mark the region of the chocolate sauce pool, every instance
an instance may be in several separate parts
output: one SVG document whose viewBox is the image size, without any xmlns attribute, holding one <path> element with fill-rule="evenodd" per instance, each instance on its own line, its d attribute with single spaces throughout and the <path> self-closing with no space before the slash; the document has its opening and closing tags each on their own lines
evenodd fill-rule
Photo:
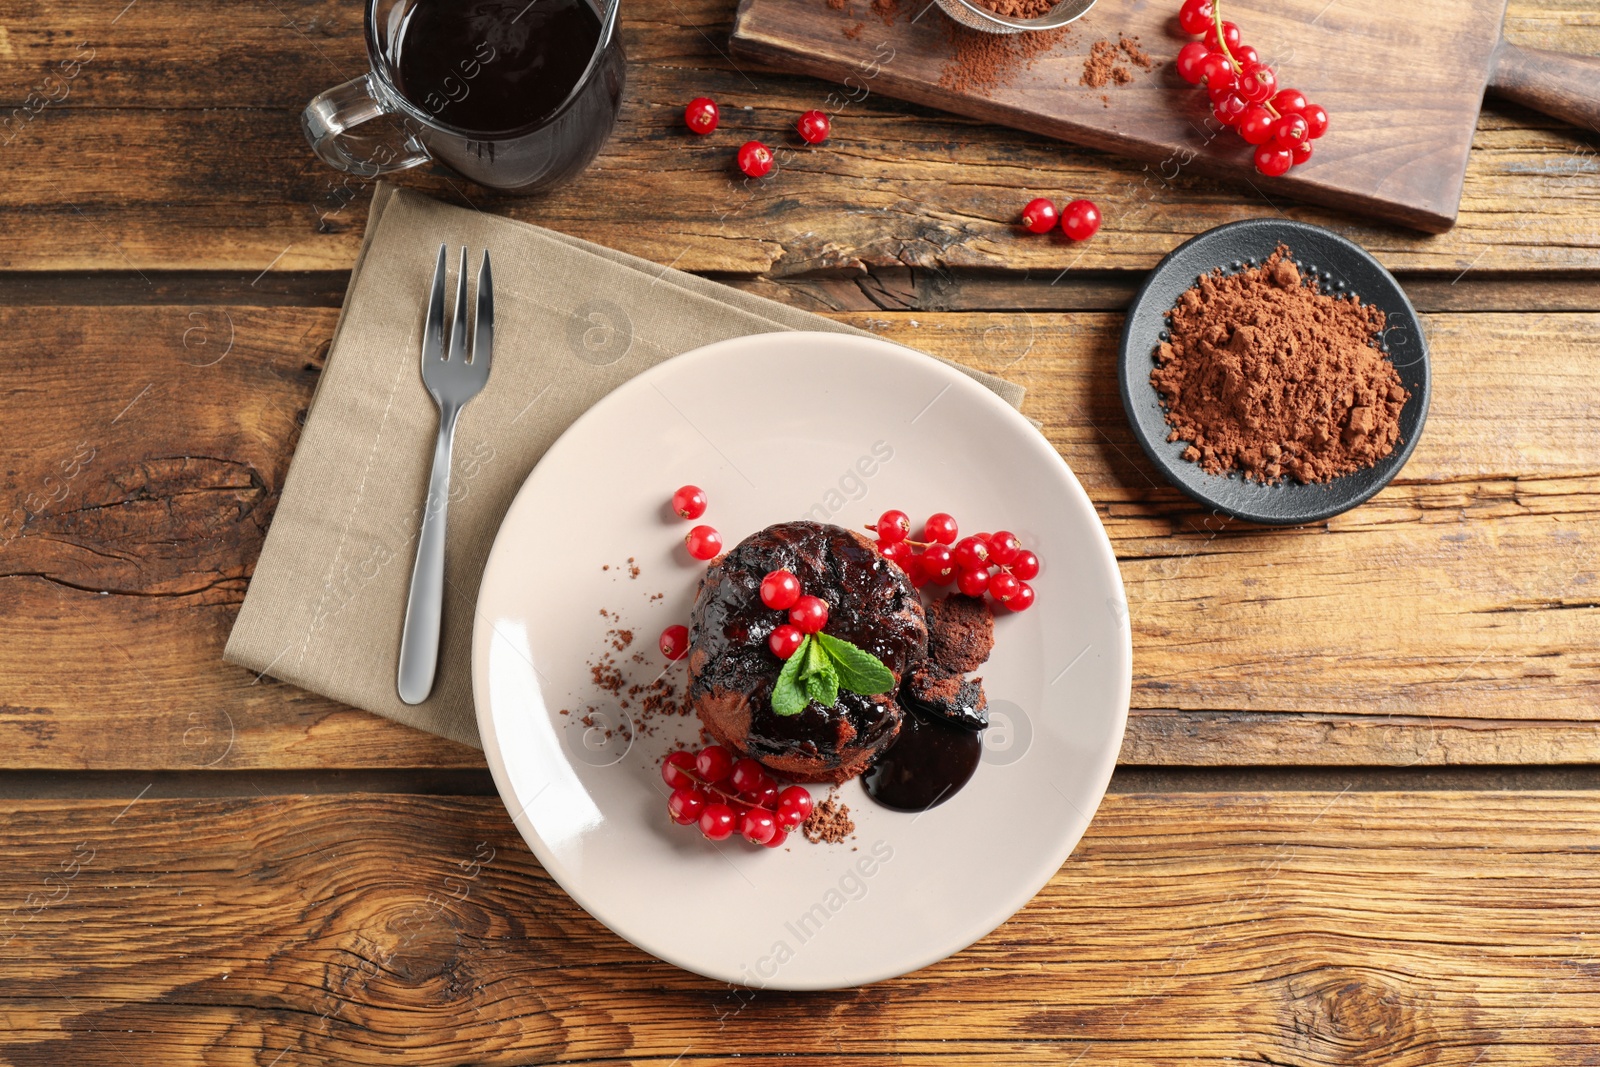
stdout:
<svg viewBox="0 0 1600 1067">
<path fill-rule="evenodd" d="M 937 806 L 956 794 L 975 773 L 982 751 L 982 733 L 953 726 L 935 719 L 928 719 L 914 709 L 907 709 L 900 732 L 890 747 L 876 757 L 862 778 L 865 791 L 876 802 L 895 810 L 918 812 Z"/>
</svg>

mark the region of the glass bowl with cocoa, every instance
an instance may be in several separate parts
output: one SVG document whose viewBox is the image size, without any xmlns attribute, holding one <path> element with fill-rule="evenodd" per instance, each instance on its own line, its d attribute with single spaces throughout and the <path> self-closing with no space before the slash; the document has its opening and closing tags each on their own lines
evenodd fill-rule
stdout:
<svg viewBox="0 0 1600 1067">
<path fill-rule="evenodd" d="M 1294 525 L 1322 521 L 1367 501 L 1398 474 L 1418 442 L 1430 399 L 1430 368 L 1426 340 L 1414 309 L 1394 277 L 1363 248 L 1322 227 L 1276 218 L 1226 223 L 1176 247 L 1150 274 L 1129 307 L 1118 356 L 1121 394 L 1131 429 L 1151 462 L 1181 491 L 1217 512 L 1262 525 Z"/>
<path fill-rule="evenodd" d="M 1057 29 L 1081 17 L 1094 5 L 1095 0 L 937 0 L 941 9 L 959 24 L 970 29 L 999 34 L 1013 34 L 1028 31 Z"/>
</svg>

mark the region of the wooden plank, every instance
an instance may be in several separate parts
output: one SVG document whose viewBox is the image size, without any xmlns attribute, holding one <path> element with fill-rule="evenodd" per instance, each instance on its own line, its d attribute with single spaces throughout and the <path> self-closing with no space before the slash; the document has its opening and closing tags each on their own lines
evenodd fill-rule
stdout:
<svg viewBox="0 0 1600 1067">
<path fill-rule="evenodd" d="M 1127 431 L 1112 373 L 1119 317 L 1106 313 L 1009 314 L 875 313 L 840 317 L 884 336 L 1006 375 L 1029 387 L 1027 407 L 1091 493 L 1121 560 L 1134 622 L 1136 687 L 1124 761 L 1151 764 L 1575 763 L 1600 761 L 1600 610 L 1595 592 L 1600 446 L 1591 428 L 1600 382 L 1600 314 L 1446 314 L 1426 316 L 1438 382 L 1428 428 L 1401 481 L 1361 509 L 1310 529 L 1257 531 L 1222 523 L 1159 482 Z M 257 554 L 335 316 L 333 309 L 152 307 L 0 308 L 0 333 L 13 341 L 14 385 L 0 403 L 4 423 L 31 429 L 4 442 L 0 499 L 0 761 L 13 768 L 194 768 L 479 766 L 481 755 L 221 664 L 219 654 Z"/>
<path fill-rule="evenodd" d="M 1592 1063 L 1599 1052 L 1600 975 L 1595 966 L 1600 887 L 1591 849 L 1600 800 L 1594 793 L 1350 792 L 1109 795 L 1074 857 L 1023 911 L 968 950 L 913 975 L 855 990 L 804 995 L 730 988 L 652 960 L 593 921 L 546 876 L 519 841 L 497 799 L 369 796 L 136 800 L 133 786 L 126 799 L 5 801 L 6 862 L 1 864 L 0 1057 L 19 1067 L 66 1063 L 266 1064 L 272 1062 L 499 1064 L 578 1062 L 719 1064 L 757 1049 L 795 1063 L 1186 1063 L 1553 1065 Z"/>
<path fill-rule="evenodd" d="M 631 83 L 618 131 L 593 171 L 565 190 L 531 201 L 493 195 L 441 174 L 414 174 L 403 180 L 440 197 L 535 221 L 687 269 L 786 274 L 872 265 L 1032 270 L 1041 289 L 1064 270 L 1145 270 L 1182 239 L 1213 224 L 1278 211 L 1347 231 L 1395 268 L 1440 271 L 1591 270 L 1600 262 L 1600 206 L 1589 192 L 1596 163 L 1593 147 L 1571 129 L 1519 109 L 1491 109 L 1480 122 L 1466 179 L 1461 221 L 1449 234 L 1430 239 L 1335 212 L 1266 203 L 1247 189 L 1139 164 L 869 95 L 839 112 L 830 145 L 786 157 L 776 177 L 749 187 L 732 179 L 731 153 L 748 136 L 789 147 L 792 122 L 802 110 L 823 105 L 832 87 L 812 79 L 733 68 L 723 56 L 734 0 L 641 0 L 623 16 Z M 97 51 L 57 102 L 13 124 L 12 142 L 0 156 L 0 205 L 9 223 L 0 269 L 230 270 L 250 280 L 265 270 L 327 270 L 350 266 L 364 221 L 368 187 L 317 164 L 300 137 L 297 112 L 314 93 L 361 70 L 359 11 L 336 0 L 295 0 L 239 9 L 201 26 L 178 0 L 142 0 L 114 23 L 101 0 L 28 1 L 5 20 L 9 52 L 0 50 L 14 93 L 41 84 L 85 42 Z M 1515 9 L 1507 30 L 1518 41 L 1582 53 L 1600 52 L 1600 34 L 1580 0 L 1552 0 Z M 1037 194 L 1094 197 L 1108 219 L 1101 235 L 1084 246 L 1016 233 L 1018 205 Z M 685 100 L 706 92 L 723 101 L 724 127 L 704 141 L 684 131 L 678 114 Z"/>
<path fill-rule="evenodd" d="M 0 502 L 0 730 L 8 767 L 477 766 L 480 754 L 221 663 L 221 651 L 261 545 L 337 315 L 333 309 L 156 306 L 134 308 L 6 309 L 0 317 L 12 364 L 0 402 L 0 423 L 17 431 L 5 435 Z"/>
</svg>

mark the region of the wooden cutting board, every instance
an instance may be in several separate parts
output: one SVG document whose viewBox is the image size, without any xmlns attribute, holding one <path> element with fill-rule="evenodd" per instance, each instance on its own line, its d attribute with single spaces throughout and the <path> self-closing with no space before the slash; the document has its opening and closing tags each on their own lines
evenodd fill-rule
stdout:
<svg viewBox="0 0 1600 1067">
<path fill-rule="evenodd" d="M 842 83 L 835 105 L 875 92 L 1149 161 L 1151 196 L 1178 174 L 1195 173 L 1248 180 L 1268 201 L 1291 196 L 1434 232 L 1446 231 L 1456 219 L 1470 147 L 1485 87 L 1592 129 L 1600 128 L 1600 60 L 1512 47 L 1500 35 L 1507 0 L 1224 0 L 1224 14 L 1277 70 L 1281 86 L 1299 88 L 1331 113 L 1330 131 L 1316 144 L 1313 159 L 1275 180 L 1255 172 L 1248 144 L 1212 119 L 1205 93 L 1179 78 L 1171 61 L 1188 38 L 1176 25 L 1177 0 L 1101 0 L 1062 37 L 1000 83 L 975 91 L 952 80 L 957 34 L 965 34 L 930 0 L 898 0 L 899 14 L 887 18 L 874 12 L 869 0 L 845 0 L 841 11 L 822 0 L 741 0 L 731 40 L 735 55 Z M 1093 88 L 1080 84 L 1093 42 L 1117 43 L 1120 34 L 1135 36 L 1156 64 L 1147 72 L 1121 58 L 1133 77 L 1130 83 Z"/>
</svg>

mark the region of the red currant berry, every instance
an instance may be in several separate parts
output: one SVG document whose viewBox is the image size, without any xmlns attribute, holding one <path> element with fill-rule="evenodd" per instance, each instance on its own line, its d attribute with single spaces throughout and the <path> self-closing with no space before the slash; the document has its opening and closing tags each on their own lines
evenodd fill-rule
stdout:
<svg viewBox="0 0 1600 1067">
<path fill-rule="evenodd" d="M 1046 198 L 1035 198 L 1027 203 L 1023 209 L 1021 219 L 1023 227 L 1030 232 L 1038 234 L 1047 232 L 1055 226 L 1059 217 L 1059 212 L 1054 202 Z"/>
<path fill-rule="evenodd" d="M 1258 105 L 1251 105 L 1242 115 L 1236 127 L 1241 137 L 1250 145 L 1261 145 L 1272 139 L 1274 127 L 1277 121 L 1265 108 Z"/>
<path fill-rule="evenodd" d="M 1220 52 L 1211 51 L 1200 61 L 1200 73 L 1209 91 L 1215 92 L 1233 87 L 1237 78 L 1236 70 L 1226 56 Z"/>
<path fill-rule="evenodd" d="M 770 634 L 768 640 L 769 648 L 776 657 L 783 660 L 789 659 L 798 649 L 804 637 L 800 630 L 791 625 L 785 624 L 777 627 Z"/>
<path fill-rule="evenodd" d="M 1022 612 L 1031 607 L 1035 599 L 1035 593 L 1032 587 L 1026 582 L 1019 582 L 1018 588 L 1005 605 L 1013 612 Z"/>
<path fill-rule="evenodd" d="M 1292 149 L 1298 144 L 1308 140 L 1309 125 L 1301 114 L 1287 114 L 1278 119 L 1273 130 L 1273 142 L 1278 146 Z"/>
<path fill-rule="evenodd" d="M 685 485 L 674 492 L 672 499 L 672 509 L 679 517 L 692 520 L 700 517 L 707 510 L 708 498 L 704 491 L 697 486 Z"/>
<path fill-rule="evenodd" d="M 1300 112 L 1308 124 L 1308 139 L 1318 139 L 1327 131 L 1329 119 L 1326 110 L 1320 105 L 1309 103 L 1302 108 Z"/>
<path fill-rule="evenodd" d="M 1292 165 L 1297 166 L 1306 162 L 1310 159 L 1313 153 L 1312 145 L 1308 140 L 1295 145 L 1292 151 Z"/>
<path fill-rule="evenodd" d="M 956 569 L 951 548 L 942 544 L 932 544 L 923 553 L 920 558 L 920 567 L 926 579 L 940 585 L 949 584 L 954 578 Z"/>
<path fill-rule="evenodd" d="M 705 805 L 699 816 L 699 827 L 703 835 L 708 839 L 714 841 L 724 840 L 731 836 L 737 822 L 737 817 L 733 809 L 729 805 L 719 802 L 713 802 Z"/>
<path fill-rule="evenodd" d="M 906 540 L 910 536 L 911 524 L 909 518 L 903 511 L 890 510 L 883 513 L 879 518 L 875 528 L 876 534 L 880 542 L 892 543 Z"/>
<path fill-rule="evenodd" d="M 1016 594 L 1022 584 L 1012 573 L 1001 571 L 991 577 L 988 591 L 993 598 L 1002 603 L 1008 603 Z"/>
<path fill-rule="evenodd" d="M 1175 62 L 1176 69 L 1182 78 L 1191 84 L 1198 84 L 1204 75 L 1203 66 L 1205 60 L 1210 54 L 1209 50 L 1202 42 L 1194 41 L 1185 45 L 1179 50 Z"/>
<path fill-rule="evenodd" d="M 802 115 L 797 122 L 796 129 L 801 139 L 808 144 L 818 144 L 826 140 L 830 134 L 831 124 L 829 117 L 823 112 L 818 110 L 809 110 Z"/>
<path fill-rule="evenodd" d="M 780 828 L 776 828 L 773 834 L 765 843 L 764 847 L 771 848 L 777 848 L 781 846 L 785 843 L 787 836 L 786 832 Z"/>
<path fill-rule="evenodd" d="M 697 779 L 692 776 L 696 773 L 697 761 L 695 754 L 685 750 L 677 750 L 668 754 L 662 763 L 662 779 L 668 786 L 675 789 L 698 785 Z"/>
<path fill-rule="evenodd" d="M 912 546 L 908 542 L 900 541 L 887 544 L 879 540 L 876 546 L 883 557 L 893 562 L 908 572 L 912 564 L 913 552 Z"/>
<path fill-rule="evenodd" d="M 762 780 L 749 794 L 748 798 L 755 806 L 765 808 L 770 811 L 776 807 L 780 793 L 779 787 L 776 781 L 769 776 L 764 776 Z"/>
<path fill-rule="evenodd" d="M 1216 118 L 1225 125 L 1232 126 L 1241 121 L 1243 114 L 1250 105 L 1236 93 L 1230 92 L 1213 103 L 1213 112 Z"/>
<path fill-rule="evenodd" d="M 1040 569 L 1040 562 L 1038 556 L 1030 550 L 1023 549 L 1009 565 L 1008 569 L 1019 579 L 1028 580 L 1035 578 L 1038 574 Z"/>
<path fill-rule="evenodd" d="M 696 97 L 686 106 L 684 114 L 685 123 L 695 134 L 704 135 L 711 133 L 718 125 L 720 116 L 718 107 L 714 101 L 705 97 Z"/>
<path fill-rule="evenodd" d="M 806 595 L 801 597 L 790 610 L 790 622 L 804 634 L 814 634 L 822 630 L 826 623 L 829 615 L 829 608 L 826 602 L 815 596 Z"/>
<path fill-rule="evenodd" d="M 1179 11 L 1178 18 L 1179 24 L 1185 33 L 1192 35 L 1204 34 L 1214 24 L 1214 13 L 1211 0 L 1185 0 Z"/>
<path fill-rule="evenodd" d="M 780 828 L 787 830 L 797 828 L 811 814 L 813 807 L 813 800 L 808 790 L 802 786 L 792 785 L 783 789 L 778 797 L 776 811 Z"/>
<path fill-rule="evenodd" d="M 990 573 L 987 569 L 981 567 L 972 569 L 962 569 L 959 573 L 956 583 L 960 592 L 968 596 L 978 597 L 983 595 L 987 590 L 991 582 Z"/>
<path fill-rule="evenodd" d="M 740 820 L 739 831 L 744 838 L 753 844 L 766 844 L 777 830 L 775 817 L 772 812 L 758 807 L 745 812 Z"/>
<path fill-rule="evenodd" d="M 1098 231 L 1101 221 L 1101 215 L 1095 203 L 1085 198 L 1071 201 L 1062 212 L 1061 227 L 1068 237 L 1075 241 L 1084 241 L 1091 237 Z"/>
<path fill-rule="evenodd" d="M 1247 67 L 1238 81 L 1238 93 L 1249 102 L 1259 104 L 1268 100 L 1275 93 L 1277 81 L 1275 73 L 1270 66 L 1259 65 L 1253 68 Z"/>
<path fill-rule="evenodd" d="M 760 584 L 760 597 L 764 605 L 775 610 L 786 610 L 794 605 L 801 595 L 801 586 L 797 577 L 788 569 L 778 569 L 767 573 Z"/>
<path fill-rule="evenodd" d="M 713 744 L 705 747 L 695 756 L 695 771 L 705 783 L 715 784 L 724 781 L 732 772 L 735 761 L 728 749 L 720 745 Z"/>
<path fill-rule="evenodd" d="M 990 552 L 988 544 L 979 538 L 969 536 L 958 542 L 953 549 L 953 561 L 960 570 L 973 570 L 989 566 L 990 561 Z"/>
<path fill-rule="evenodd" d="M 1241 70 L 1248 70 L 1261 64 L 1258 50 L 1247 44 L 1241 44 L 1231 50 L 1233 59 Z"/>
<path fill-rule="evenodd" d="M 685 538 L 685 544 L 691 556 L 699 560 L 709 560 L 722 552 L 722 539 L 720 533 L 709 525 L 697 525 L 690 530 Z"/>
<path fill-rule="evenodd" d="M 930 580 L 923 568 L 921 555 L 913 554 L 903 567 L 914 588 L 919 589 L 923 588 Z"/>
<path fill-rule="evenodd" d="M 762 765 L 752 758 L 744 757 L 734 762 L 730 776 L 730 783 L 734 791 L 740 794 L 749 794 L 756 790 L 768 776 Z"/>
<path fill-rule="evenodd" d="M 925 523 L 920 541 L 948 545 L 954 544 L 958 536 L 958 526 L 956 520 L 948 513 L 934 513 Z"/>
<path fill-rule="evenodd" d="M 1292 150 L 1268 143 L 1257 148 L 1254 155 L 1254 162 L 1257 170 L 1264 175 L 1275 177 L 1285 174 L 1292 165 Z"/>
<path fill-rule="evenodd" d="M 1022 547 L 1020 540 L 1013 532 L 1001 530 L 988 537 L 991 558 L 994 563 L 1004 566 L 1012 562 L 1021 551 Z"/>
<path fill-rule="evenodd" d="M 753 140 L 742 145 L 737 154 L 737 164 L 740 170 L 749 177 L 758 178 L 765 177 L 773 168 L 773 155 L 770 149 L 761 142 Z"/>
<path fill-rule="evenodd" d="M 1299 89 L 1287 88 L 1278 91 L 1271 100 L 1271 105 L 1280 115 L 1302 112 L 1307 105 L 1307 99 Z"/>
<path fill-rule="evenodd" d="M 668 659 L 674 661 L 681 659 L 688 653 L 690 644 L 688 628 L 680 623 L 665 628 L 660 635 L 658 641 L 658 646 L 663 655 Z"/>
<path fill-rule="evenodd" d="M 667 807 L 669 816 L 673 822 L 679 825 L 688 825 L 697 821 L 706 804 L 708 797 L 704 791 L 693 787 L 681 787 L 673 790 L 668 799 Z"/>
<path fill-rule="evenodd" d="M 1222 21 L 1220 25 L 1222 33 L 1219 42 L 1217 22 L 1213 21 L 1205 31 L 1205 43 L 1214 51 L 1221 51 L 1224 43 L 1230 52 L 1241 44 L 1241 32 L 1237 25 L 1228 21 Z"/>
</svg>

